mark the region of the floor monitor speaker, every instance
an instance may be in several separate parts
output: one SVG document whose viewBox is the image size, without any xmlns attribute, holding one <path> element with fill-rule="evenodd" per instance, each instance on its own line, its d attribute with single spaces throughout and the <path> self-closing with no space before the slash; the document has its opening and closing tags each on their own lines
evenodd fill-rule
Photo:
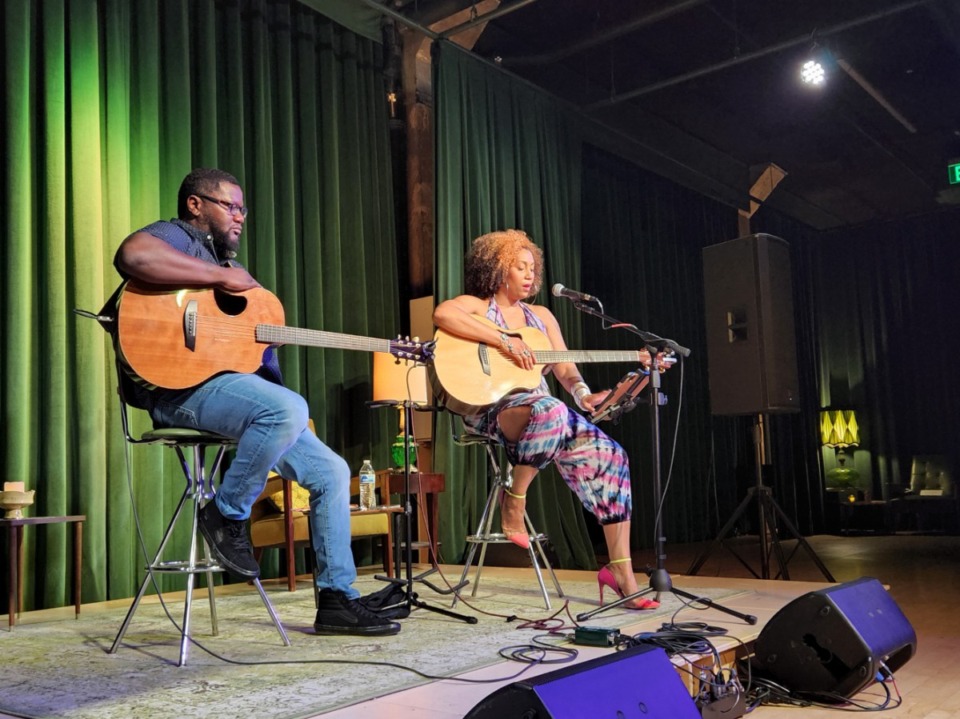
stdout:
<svg viewBox="0 0 960 719">
<path fill-rule="evenodd" d="M 515 682 L 493 692 L 471 709 L 464 719 L 503 719 L 507 717 L 522 717 L 532 719 L 581 719 L 588 717 L 642 716 L 646 719 L 700 719 L 700 713 L 671 662 L 662 648 L 640 646 L 561 669 L 524 681 Z"/>
<path fill-rule="evenodd" d="M 716 415 L 740 415 L 799 411 L 799 399 L 789 246 L 784 240 L 767 234 L 754 234 L 706 247 L 702 250 L 710 398 L 712 413 Z"/>
<path fill-rule="evenodd" d="M 862 578 L 857 580 L 811 592 L 792 601 L 775 614 L 765 626 L 756 640 L 754 666 L 758 674 L 771 678 L 792 692 L 850 698 L 876 680 L 882 662 L 893 672 L 907 662 L 916 651 L 916 635 L 912 626 L 890 595 L 876 579 Z"/>
</svg>

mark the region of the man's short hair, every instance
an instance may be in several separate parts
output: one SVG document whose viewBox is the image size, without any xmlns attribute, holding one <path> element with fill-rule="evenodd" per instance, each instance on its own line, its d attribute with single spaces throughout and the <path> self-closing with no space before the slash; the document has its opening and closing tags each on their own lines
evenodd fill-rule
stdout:
<svg viewBox="0 0 960 719">
<path fill-rule="evenodd" d="M 187 208 L 187 199 L 192 195 L 209 195 L 216 192 L 221 182 L 240 186 L 238 180 L 232 175 L 222 170 L 213 168 L 197 168 L 187 175 L 182 182 L 178 194 L 178 217 L 183 220 L 189 220 L 191 216 Z"/>
</svg>

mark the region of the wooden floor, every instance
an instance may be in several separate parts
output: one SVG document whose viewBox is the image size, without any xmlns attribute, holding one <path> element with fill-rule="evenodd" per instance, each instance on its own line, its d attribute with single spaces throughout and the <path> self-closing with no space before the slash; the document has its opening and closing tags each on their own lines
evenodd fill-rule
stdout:
<svg viewBox="0 0 960 719">
<path fill-rule="evenodd" d="M 884 716 L 935 719 L 960 718 L 960 683 L 951 671 L 960 643 L 960 618 L 954 598 L 960 597 L 960 537 L 899 535 L 844 537 L 823 535 L 807 539 L 813 551 L 839 583 L 867 576 L 882 580 L 918 634 L 918 654 L 896 673 L 896 683 L 903 697 L 903 706 L 886 712 Z M 761 624 L 754 630 L 715 611 L 698 614 L 695 619 L 731 627 L 731 633 L 749 640 L 772 614 L 792 598 L 826 583 L 826 578 L 804 550 L 794 554 L 787 565 L 791 580 L 758 581 L 725 547 L 713 552 L 694 578 L 683 575 L 704 549 L 702 545 L 666 546 L 666 565 L 677 587 L 695 591 L 698 586 L 753 588 L 749 607 L 731 600 L 731 608 L 757 614 Z M 500 685 L 467 685 L 451 682 L 437 682 L 324 714 L 324 719 L 348 719 L 361 716 L 365 719 L 460 719 L 477 703 Z M 750 715 L 766 719 L 817 719 L 838 716 L 838 710 L 763 705 Z M 759 549 L 755 539 L 745 538 L 733 546 L 749 565 L 759 574 Z M 26 614 L 24 621 L 46 620 L 73 608 Z M 473 678 L 504 676 L 502 664 L 472 673 Z M 653 562 L 652 553 L 635 555 L 635 565 L 641 570 L 646 562 Z M 605 654 L 608 650 L 586 648 L 581 654 L 581 660 Z M 529 570 L 491 568 L 487 571 L 520 572 Z M 640 624 L 622 629 L 632 632 L 647 628 Z M 561 573 L 561 582 L 567 574 L 583 579 L 583 573 Z M 127 606 L 128 599 L 107 604 Z M 430 601 L 430 590 L 424 590 L 423 599 Z M 775 564 L 770 572 L 778 574 Z"/>
</svg>

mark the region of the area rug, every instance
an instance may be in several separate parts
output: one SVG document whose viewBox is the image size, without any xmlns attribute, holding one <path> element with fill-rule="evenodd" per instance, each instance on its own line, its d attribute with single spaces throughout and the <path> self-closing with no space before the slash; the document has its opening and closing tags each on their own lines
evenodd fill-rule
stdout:
<svg viewBox="0 0 960 719">
<path fill-rule="evenodd" d="M 19 716 L 116 719 L 162 717 L 272 717 L 283 719 L 306 717 L 431 681 L 401 667 L 409 667 L 435 677 L 449 677 L 502 661 L 498 649 L 525 644 L 546 631 L 539 627 L 521 628 L 524 619 L 543 619 L 563 607 L 563 602 L 552 595 L 553 612 L 546 612 L 535 581 L 486 575 L 476 598 L 464 597 L 475 609 L 460 603 L 455 611 L 479 619 L 474 625 L 421 608 L 402 621 L 402 631 L 393 637 L 371 638 L 315 636 L 312 626 L 314 615 L 312 590 L 302 582 L 297 593 L 275 588 L 268 593 L 290 637 L 291 647 L 284 647 L 255 591 L 218 597 L 219 636 L 211 636 L 206 591 L 197 592 L 194 599 L 193 636 L 203 646 L 233 664 L 192 645 L 186 667 L 176 667 L 180 637 L 158 604 L 141 605 L 117 654 L 107 654 L 127 609 L 91 611 L 75 620 L 19 625 L 14 632 L 0 632 L 4 678 L 0 685 L 0 711 Z M 658 610 L 640 612 L 614 609 L 591 618 L 588 625 L 624 628 L 642 618 L 670 615 L 683 607 L 677 598 L 667 594 Z M 585 582 L 563 582 L 572 616 L 597 606 L 597 585 Z M 417 594 L 429 605 L 448 609 L 450 600 L 417 583 Z M 361 577 L 356 586 L 365 594 L 385 586 L 372 577 Z M 703 589 L 704 594 L 718 601 L 736 595 L 736 591 Z M 523 668 L 515 663 L 503 663 L 505 679 Z M 168 603 L 172 614 L 179 622 L 183 601 Z M 489 617 L 478 610 L 503 615 Z"/>
</svg>

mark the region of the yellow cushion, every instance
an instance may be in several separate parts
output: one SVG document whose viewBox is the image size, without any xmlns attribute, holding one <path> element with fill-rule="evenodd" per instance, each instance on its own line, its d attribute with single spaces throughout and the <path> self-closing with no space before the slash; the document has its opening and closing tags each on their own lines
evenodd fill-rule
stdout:
<svg viewBox="0 0 960 719">
<path fill-rule="evenodd" d="M 376 514 L 351 514 L 351 537 L 358 537 L 386 534 L 390 531 L 389 526 L 389 515 L 385 513 L 380 513 Z"/>
<path fill-rule="evenodd" d="M 285 541 L 283 514 L 270 516 L 251 523 L 250 527 L 252 544 L 256 547 L 264 547 L 283 546 Z M 384 535 L 390 531 L 389 522 L 389 515 L 385 513 L 359 515 L 351 514 L 350 528 L 352 537 L 362 537 Z M 308 541 L 309 533 L 306 516 L 302 514 L 295 514 L 294 519 L 294 541 L 300 543 Z"/>
<path fill-rule="evenodd" d="M 309 511 L 310 505 L 310 496 L 308 491 L 295 482 L 290 483 L 292 507 L 293 510 Z M 283 502 L 283 489 L 282 488 L 269 495 L 268 499 L 278 510 L 282 512 L 284 507 Z"/>
</svg>

